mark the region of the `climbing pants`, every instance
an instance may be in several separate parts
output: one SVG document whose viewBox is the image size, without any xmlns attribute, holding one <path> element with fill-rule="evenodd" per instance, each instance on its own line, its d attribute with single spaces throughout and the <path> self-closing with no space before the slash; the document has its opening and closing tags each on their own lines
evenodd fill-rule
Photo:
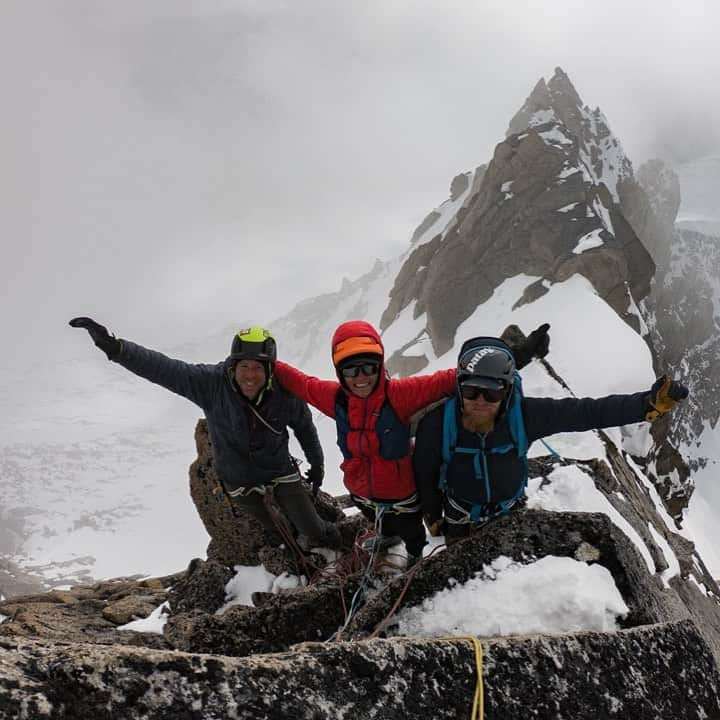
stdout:
<svg viewBox="0 0 720 720">
<path fill-rule="evenodd" d="M 337 548 L 340 544 L 340 537 L 338 529 L 334 523 L 324 520 L 318 515 L 309 493 L 298 475 L 296 480 L 279 482 L 273 486 L 267 486 L 264 492 L 251 492 L 238 496 L 233 496 L 232 501 L 243 511 L 250 515 L 259 522 L 268 533 L 277 534 L 276 526 L 265 505 L 265 492 L 272 492 L 275 503 L 295 529 L 299 536 L 304 536 L 308 539 L 310 546 Z"/>
</svg>

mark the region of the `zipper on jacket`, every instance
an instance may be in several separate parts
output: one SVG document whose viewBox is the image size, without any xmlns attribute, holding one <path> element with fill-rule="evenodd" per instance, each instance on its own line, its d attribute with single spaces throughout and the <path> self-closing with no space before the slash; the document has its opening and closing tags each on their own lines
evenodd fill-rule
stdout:
<svg viewBox="0 0 720 720">
<path fill-rule="evenodd" d="M 371 463 L 372 459 L 370 455 L 364 453 L 363 442 L 366 430 L 365 425 L 367 414 L 367 399 L 363 399 L 363 411 L 359 441 L 359 446 L 361 454 L 367 458 L 367 472 L 368 496 L 369 498 L 374 499 L 374 495 L 372 485 L 372 465 Z"/>
<path fill-rule="evenodd" d="M 491 501 L 491 495 L 489 473 L 487 461 L 486 446 L 487 433 L 479 434 L 481 442 L 481 450 L 482 466 L 484 477 L 488 505 Z"/>
</svg>

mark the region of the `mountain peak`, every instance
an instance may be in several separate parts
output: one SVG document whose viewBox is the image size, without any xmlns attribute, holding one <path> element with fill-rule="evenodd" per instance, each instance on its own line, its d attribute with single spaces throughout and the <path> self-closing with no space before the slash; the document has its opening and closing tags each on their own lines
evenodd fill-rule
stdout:
<svg viewBox="0 0 720 720">
<path fill-rule="evenodd" d="M 615 202 L 619 201 L 617 186 L 619 182 L 632 176 L 632 167 L 619 142 L 610 129 L 606 119 L 599 107 L 592 111 L 583 102 L 567 74 L 557 66 L 553 75 L 547 83 L 541 78 L 520 109 L 510 122 L 506 136 L 518 135 L 548 123 L 555 123 L 557 129 L 571 141 L 578 143 L 583 166 L 595 182 L 605 184 Z"/>
<path fill-rule="evenodd" d="M 567 105 L 582 106 L 581 99 L 569 77 L 560 67 L 556 67 L 554 74 L 547 85 L 549 91 L 554 100 L 559 101 Z"/>
<path fill-rule="evenodd" d="M 560 67 L 556 67 L 554 74 L 548 83 L 543 78 L 539 80 L 521 108 L 511 120 L 505 136 L 520 133 L 532 127 L 556 120 L 564 123 L 573 135 L 578 135 L 581 130 L 582 109 L 583 103 L 569 77 Z"/>
</svg>

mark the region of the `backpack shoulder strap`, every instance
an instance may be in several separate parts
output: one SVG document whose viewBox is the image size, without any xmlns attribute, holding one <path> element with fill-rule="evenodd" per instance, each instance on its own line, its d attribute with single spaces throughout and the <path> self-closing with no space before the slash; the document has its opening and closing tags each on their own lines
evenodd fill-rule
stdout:
<svg viewBox="0 0 720 720">
<path fill-rule="evenodd" d="M 454 453 L 457 440 L 456 405 L 457 404 L 455 396 L 445 400 L 443 416 L 442 439 L 442 463 L 440 469 L 438 486 L 441 491 L 445 491 L 447 484 L 447 467 Z"/>
<path fill-rule="evenodd" d="M 523 396 L 521 379 L 519 373 L 515 370 L 513 389 L 508 410 L 508 421 L 511 437 L 517 449 L 517 453 L 522 463 L 522 476 L 520 485 L 515 495 L 511 498 L 499 503 L 503 513 L 507 512 L 524 493 L 527 485 L 528 477 L 528 442 L 522 410 L 522 402 Z"/>
</svg>

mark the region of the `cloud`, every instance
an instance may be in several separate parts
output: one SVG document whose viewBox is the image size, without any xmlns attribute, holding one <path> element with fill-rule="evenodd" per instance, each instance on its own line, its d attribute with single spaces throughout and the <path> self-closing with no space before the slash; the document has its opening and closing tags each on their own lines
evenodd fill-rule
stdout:
<svg viewBox="0 0 720 720">
<path fill-rule="evenodd" d="M 681 160 L 718 149 L 712 119 L 720 114 L 720 100 L 709 79 L 718 75 L 720 60 L 712 34 L 720 12 L 712 2 L 656 3 L 611 0 L 603 5 L 565 1 L 512 3 L 373 1 L 367 3 L 152 0 L 140 4 L 69 0 L 29 4 L 14 0 L 5 5 L 0 37 L 0 87 L 5 102 L 0 122 L 0 242 L 2 246 L 3 326 L 8 347 L 0 364 L 41 356 L 48 337 L 59 354 L 75 351 L 64 322 L 74 313 L 95 313 L 122 333 L 128 328 L 161 344 L 246 319 L 245 310 L 275 318 L 304 297 L 337 289 L 342 276 L 355 277 L 368 269 L 376 257 L 397 256 L 427 212 L 446 198 L 451 177 L 485 162 L 536 81 L 562 65 L 587 103 L 602 108 L 636 165 L 654 153 Z"/>
</svg>

